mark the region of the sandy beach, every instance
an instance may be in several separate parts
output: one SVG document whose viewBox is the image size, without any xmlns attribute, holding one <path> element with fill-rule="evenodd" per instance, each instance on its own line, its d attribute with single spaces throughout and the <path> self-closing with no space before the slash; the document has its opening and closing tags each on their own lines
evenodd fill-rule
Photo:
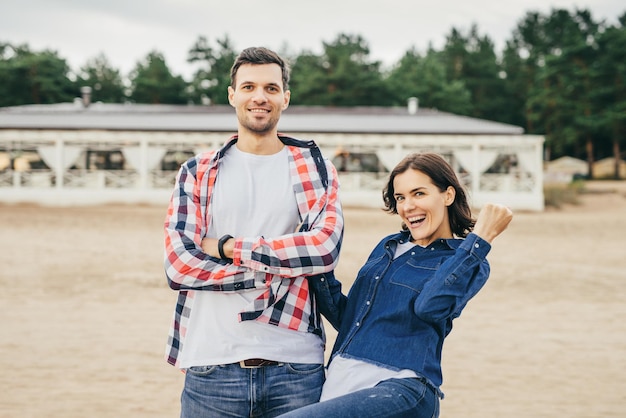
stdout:
<svg viewBox="0 0 626 418">
<path fill-rule="evenodd" d="M 2 328 L 0 343 L 1 384 L 0 417 L 61 417 L 178 417 L 183 375 L 162 359 L 176 294 L 167 287 L 162 267 L 164 206 L 141 206 L 54 207 L 0 204 L 0 317 Z M 591 417 L 626 417 L 626 182 L 589 182 L 579 204 L 537 213 L 516 213 L 509 230 L 495 241 L 489 258 L 493 269 L 490 280 L 480 294 L 470 302 L 444 346 L 442 418 Z M 345 239 L 337 273 L 347 289 L 376 241 L 399 228 L 398 219 L 377 209 L 345 208 L 346 226 Z M 328 329 L 329 351 L 335 334 Z"/>
</svg>

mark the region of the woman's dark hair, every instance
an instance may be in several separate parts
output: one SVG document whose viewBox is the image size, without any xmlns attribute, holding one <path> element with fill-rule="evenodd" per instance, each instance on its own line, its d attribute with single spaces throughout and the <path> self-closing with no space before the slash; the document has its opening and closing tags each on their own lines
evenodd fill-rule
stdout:
<svg viewBox="0 0 626 418">
<path fill-rule="evenodd" d="M 263 64 L 278 64 L 282 71 L 283 90 L 285 91 L 289 89 L 290 71 L 289 64 L 275 52 L 263 47 L 249 47 L 251 48 L 244 49 L 237 57 L 231 68 L 230 75 L 231 86 L 234 88 L 236 84 L 236 77 L 239 67 L 244 64 L 260 65 Z"/>
<path fill-rule="evenodd" d="M 434 185 L 443 193 L 450 185 L 455 189 L 456 195 L 453 202 L 448 208 L 448 215 L 451 228 L 453 234 L 459 237 L 466 237 L 472 230 L 476 221 L 472 218 L 471 211 L 465 191 L 461 185 L 454 171 L 445 159 L 438 154 L 434 153 L 415 153 L 407 156 L 391 171 L 388 182 L 383 190 L 383 198 L 385 206 L 385 211 L 393 214 L 397 214 L 394 185 L 393 184 L 396 176 L 405 172 L 410 169 L 419 171 L 430 177 Z M 403 230 L 407 226 L 403 224 Z"/>
</svg>

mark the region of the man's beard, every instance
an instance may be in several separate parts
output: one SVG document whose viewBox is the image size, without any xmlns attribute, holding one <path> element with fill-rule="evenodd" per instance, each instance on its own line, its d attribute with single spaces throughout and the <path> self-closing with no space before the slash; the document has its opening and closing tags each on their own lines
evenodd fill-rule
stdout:
<svg viewBox="0 0 626 418">
<path fill-rule="evenodd" d="M 280 116 L 274 116 L 262 124 L 256 121 L 252 118 L 245 116 L 238 119 L 243 127 L 251 132 L 258 134 L 264 134 L 273 131 L 277 125 Z"/>
</svg>

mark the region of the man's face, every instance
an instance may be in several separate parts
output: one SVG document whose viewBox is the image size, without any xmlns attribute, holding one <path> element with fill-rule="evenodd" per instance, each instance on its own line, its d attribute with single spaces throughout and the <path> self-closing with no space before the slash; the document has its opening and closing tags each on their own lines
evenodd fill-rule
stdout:
<svg viewBox="0 0 626 418">
<path fill-rule="evenodd" d="M 240 66 L 237 72 L 234 86 L 229 86 L 228 91 L 229 102 L 236 110 L 240 128 L 256 134 L 267 134 L 275 131 L 283 110 L 288 107 L 290 96 L 290 91 L 283 91 L 282 74 L 280 66 L 276 64 L 245 64 Z"/>
</svg>

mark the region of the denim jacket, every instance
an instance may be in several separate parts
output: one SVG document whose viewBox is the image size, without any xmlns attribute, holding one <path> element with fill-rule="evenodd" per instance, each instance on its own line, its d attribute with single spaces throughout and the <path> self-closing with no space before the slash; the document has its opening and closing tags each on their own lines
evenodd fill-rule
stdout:
<svg viewBox="0 0 626 418">
<path fill-rule="evenodd" d="M 491 248 L 490 244 L 471 232 L 466 239 L 439 239 L 425 248 L 416 246 L 393 260 L 397 245 L 410 239 L 409 233 L 405 231 L 387 237 L 379 242 L 360 271 L 347 297 L 341 294 L 341 285 L 331 273 L 309 279 L 322 313 L 339 332 L 330 359 L 337 355 L 364 361 L 394 370 L 411 369 L 443 396 L 438 387 L 442 384 L 441 357 L 444 338 L 451 332 L 453 319 L 459 316 L 469 300 L 480 290 L 487 280 L 490 270 L 486 256 Z"/>
</svg>

